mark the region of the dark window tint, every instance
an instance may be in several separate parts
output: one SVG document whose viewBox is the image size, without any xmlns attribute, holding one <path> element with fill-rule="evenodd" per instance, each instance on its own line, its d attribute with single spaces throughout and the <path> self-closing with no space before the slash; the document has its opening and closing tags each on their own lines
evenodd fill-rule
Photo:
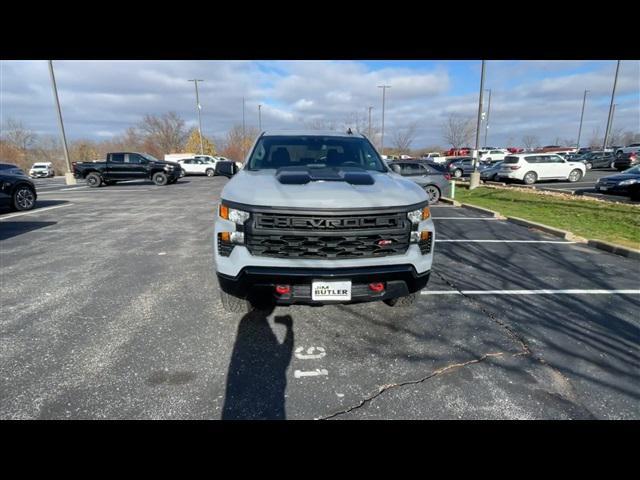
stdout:
<svg viewBox="0 0 640 480">
<path fill-rule="evenodd" d="M 540 163 L 539 159 L 542 157 L 538 156 L 528 156 L 524 158 L 528 163 L 536 164 L 534 163 Z M 505 163 L 517 163 L 517 161 L 510 161 L 511 158 L 516 158 L 514 157 L 506 157 L 505 159 Z"/>
<path fill-rule="evenodd" d="M 126 162 L 132 164 L 140 164 L 141 162 L 141 158 L 139 155 L 135 154 L 127 154 Z"/>
<path fill-rule="evenodd" d="M 364 169 L 384 172 L 387 171 L 379 157 L 369 142 L 362 138 L 351 137 L 303 135 L 299 136 L 271 136 L 263 137 L 259 140 L 250 157 L 248 168 L 250 170 L 268 169 L 295 166 L 324 167 L 332 168 L 347 167 L 359 167 Z"/>
<path fill-rule="evenodd" d="M 125 155 L 121 153 L 117 153 L 119 154 L 112 154 L 110 158 L 110 161 L 116 163 L 124 163 L 124 159 Z"/>
</svg>

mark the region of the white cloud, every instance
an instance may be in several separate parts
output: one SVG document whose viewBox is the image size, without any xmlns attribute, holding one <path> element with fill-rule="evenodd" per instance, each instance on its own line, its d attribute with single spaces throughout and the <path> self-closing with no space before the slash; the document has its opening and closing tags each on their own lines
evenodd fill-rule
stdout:
<svg viewBox="0 0 640 480">
<path fill-rule="evenodd" d="M 247 126 L 258 126 L 258 104 L 262 104 L 263 128 L 297 128 L 305 121 L 319 119 L 341 122 L 354 113 L 366 118 L 368 106 L 373 106 L 373 121 L 379 124 L 381 115 L 381 84 L 392 85 L 387 92 L 385 136 L 412 122 L 417 122 L 419 135 L 415 145 L 443 144 L 440 125 L 449 113 L 477 117 L 478 93 L 458 88 L 460 70 L 454 69 L 454 63 L 441 62 L 431 69 L 388 66 L 376 69 L 355 61 L 295 61 L 273 62 L 220 61 L 54 61 L 67 134 L 71 139 L 87 137 L 101 138 L 120 133 L 145 115 L 176 111 L 190 126 L 197 123 L 193 78 L 205 79 L 199 86 L 203 128 L 206 135 L 221 136 L 242 118 L 242 98 L 245 97 Z M 587 104 L 583 134 L 599 127 L 603 132 L 607 116 L 615 62 L 492 62 L 487 67 L 487 88 L 492 88 L 490 143 L 501 143 L 513 136 L 517 143 L 525 133 L 537 135 L 544 142 L 577 135 L 583 89 L 592 90 Z M 1 61 L 0 66 L 0 116 L 20 119 L 39 133 L 57 135 L 57 124 L 46 61 Z M 640 61 L 623 61 L 619 77 L 614 126 L 640 131 Z"/>
</svg>

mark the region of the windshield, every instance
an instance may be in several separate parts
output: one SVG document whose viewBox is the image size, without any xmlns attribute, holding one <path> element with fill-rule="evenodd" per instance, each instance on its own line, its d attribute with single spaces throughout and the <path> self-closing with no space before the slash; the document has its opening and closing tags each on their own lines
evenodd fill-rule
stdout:
<svg viewBox="0 0 640 480">
<path fill-rule="evenodd" d="M 637 165 L 624 171 L 621 173 L 628 174 L 640 174 L 640 165 Z"/>
<path fill-rule="evenodd" d="M 291 166 L 326 167 L 332 168 L 341 167 L 358 167 L 366 170 L 386 172 L 387 168 L 383 164 L 378 154 L 366 139 L 358 137 L 322 136 L 311 135 L 307 136 L 284 136 L 268 136 L 260 138 L 250 157 L 247 169 L 251 170 L 274 169 Z"/>
<path fill-rule="evenodd" d="M 38 168 L 46 168 L 49 166 L 45 164 L 35 164 L 31 167 L 35 169 Z"/>
<path fill-rule="evenodd" d="M 151 155 L 144 153 L 141 154 L 141 156 L 150 161 L 157 162 L 158 160 L 154 157 Z"/>
</svg>

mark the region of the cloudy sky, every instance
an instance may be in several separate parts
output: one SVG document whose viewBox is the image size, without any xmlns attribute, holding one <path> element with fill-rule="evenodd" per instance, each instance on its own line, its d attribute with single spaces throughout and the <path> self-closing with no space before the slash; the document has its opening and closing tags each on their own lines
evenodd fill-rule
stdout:
<svg viewBox="0 0 640 480">
<path fill-rule="evenodd" d="M 196 125 L 195 97 L 192 78 L 204 79 L 200 86 L 204 135 L 217 137 L 242 120 L 242 96 L 246 99 L 246 125 L 258 125 L 257 105 L 262 104 L 262 128 L 297 128 L 305 121 L 321 119 L 342 122 L 354 112 L 366 117 L 368 106 L 373 106 L 374 121 L 381 122 L 381 90 L 376 85 L 388 84 L 385 123 L 387 135 L 415 121 L 418 125 L 418 135 L 413 148 L 436 144 L 444 145 L 441 130 L 442 121 L 451 113 L 476 117 L 481 61 L 55 61 L 54 64 L 67 135 L 71 139 L 89 138 L 99 140 L 121 133 L 148 113 L 155 114 L 175 111 L 185 119 L 189 126 Z M 492 89 L 489 144 L 522 143 L 522 135 L 536 135 L 543 144 L 551 143 L 557 138 L 576 139 L 584 89 L 589 90 L 583 129 L 583 142 L 589 140 L 596 128 L 604 134 L 616 61 L 487 61 L 485 87 Z M 0 115 L 3 122 L 8 118 L 20 120 L 39 134 L 58 134 L 47 61 L 0 61 Z M 614 127 L 636 132 L 640 131 L 640 61 L 622 61 L 617 89 Z"/>
</svg>

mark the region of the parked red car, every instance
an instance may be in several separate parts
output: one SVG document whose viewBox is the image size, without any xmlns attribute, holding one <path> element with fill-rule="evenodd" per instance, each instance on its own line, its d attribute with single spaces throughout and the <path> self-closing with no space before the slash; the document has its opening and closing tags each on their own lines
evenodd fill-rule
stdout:
<svg viewBox="0 0 640 480">
<path fill-rule="evenodd" d="M 472 150 L 471 147 L 461 147 L 463 148 L 455 149 L 453 148 L 445 152 L 445 156 L 466 156 L 470 155 Z"/>
<path fill-rule="evenodd" d="M 507 149 L 510 153 L 514 154 L 523 152 L 524 150 L 524 149 L 516 147 L 507 147 Z"/>
</svg>

